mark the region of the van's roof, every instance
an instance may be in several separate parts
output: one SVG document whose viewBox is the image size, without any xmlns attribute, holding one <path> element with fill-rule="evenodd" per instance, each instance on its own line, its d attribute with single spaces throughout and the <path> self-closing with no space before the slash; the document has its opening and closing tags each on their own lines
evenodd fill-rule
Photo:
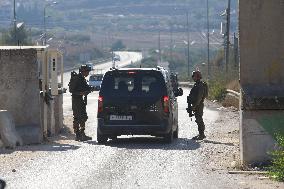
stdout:
<svg viewBox="0 0 284 189">
<path fill-rule="evenodd" d="M 109 71 L 152 71 L 150 70 L 157 71 L 162 71 L 160 70 L 167 71 L 165 69 L 161 67 L 156 67 L 158 68 L 126 68 L 112 69 Z"/>
</svg>

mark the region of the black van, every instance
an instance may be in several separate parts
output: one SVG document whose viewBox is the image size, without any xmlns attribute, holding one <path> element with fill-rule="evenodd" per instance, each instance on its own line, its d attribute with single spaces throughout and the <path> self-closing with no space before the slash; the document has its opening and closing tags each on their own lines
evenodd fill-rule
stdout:
<svg viewBox="0 0 284 189">
<path fill-rule="evenodd" d="M 115 138 L 121 135 L 149 135 L 163 137 L 168 142 L 172 142 L 173 138 L 178 138 L 178 106 L 176 96 L 182 95 L 182 88 L 178 92 L 173 90 L 168 72 L 164 69 L 159 67 L 157 68 L 134 68 L 114 69 L 107 72 L 105 74 L 102 82 L 98 100 L 98 110 L 97 117 L 98 121 L 97 132 L 97 139 L 98 143 L 105 143 L 110 138 Z"/>
</svg>

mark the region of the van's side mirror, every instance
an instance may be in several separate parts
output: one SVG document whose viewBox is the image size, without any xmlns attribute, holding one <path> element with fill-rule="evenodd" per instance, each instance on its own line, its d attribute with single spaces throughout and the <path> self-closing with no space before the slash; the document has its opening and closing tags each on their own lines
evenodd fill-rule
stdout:
<svg viewBox="0 0 284 189">
<path fill-rule="evenodd" d="M 183 94 L 183 89 L 182 88 L 178 88 L 174 93 L 175 97 L 182 96 Z"/>
</svg>

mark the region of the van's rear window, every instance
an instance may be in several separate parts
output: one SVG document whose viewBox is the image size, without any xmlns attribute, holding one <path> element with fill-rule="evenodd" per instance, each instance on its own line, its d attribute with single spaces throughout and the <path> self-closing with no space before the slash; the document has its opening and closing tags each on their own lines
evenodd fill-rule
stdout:
<svg viewBox="0 0 284 189">
<path fill-rule="evenodd" d="M 101 92 L 100 90 L 101 95 L 106 96 L 150 96 L 148 97 L 155 96 L 160 96 L 166 93 L 166 89 L 164 80 L 162 74 L 158 72 L 130 72 L 124 71 L 126 72 L 111 72 L 105 75 L 103 82 L 101 86 Z"/>
<path fill-rule="evenodd" d="M 99 76 L 101 75 L 97 76 L 90 76 L 89 80 L 92 81 L 101 81 L 103 78 L 103 76 Z"/>
</svg>

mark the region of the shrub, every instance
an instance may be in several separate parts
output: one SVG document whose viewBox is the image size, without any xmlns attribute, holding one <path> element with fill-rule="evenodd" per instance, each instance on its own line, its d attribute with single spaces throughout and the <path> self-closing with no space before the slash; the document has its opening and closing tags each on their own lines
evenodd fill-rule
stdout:
<svg viewBox="0 0 284 189">
<path fill-rule="evenodd" d="M 273 178 L 279 181 L 284 181 L 284 135 L 277 134 L 276 139 L 279 146 L 279 148 L 270 153 L 272 156 L 272 164 L 269 168 L 269 175 Z"/>
<path fill-rule="evenodd" d="M 214 81 L 210 81 L 209 86 L 209 99 L 213 100 L 217 100 L 220 101 L 224 99 L 226 92 L 226 90 L 225 85 L 224 85 L 222 80 L 212 80 Z"/>
</svg>

